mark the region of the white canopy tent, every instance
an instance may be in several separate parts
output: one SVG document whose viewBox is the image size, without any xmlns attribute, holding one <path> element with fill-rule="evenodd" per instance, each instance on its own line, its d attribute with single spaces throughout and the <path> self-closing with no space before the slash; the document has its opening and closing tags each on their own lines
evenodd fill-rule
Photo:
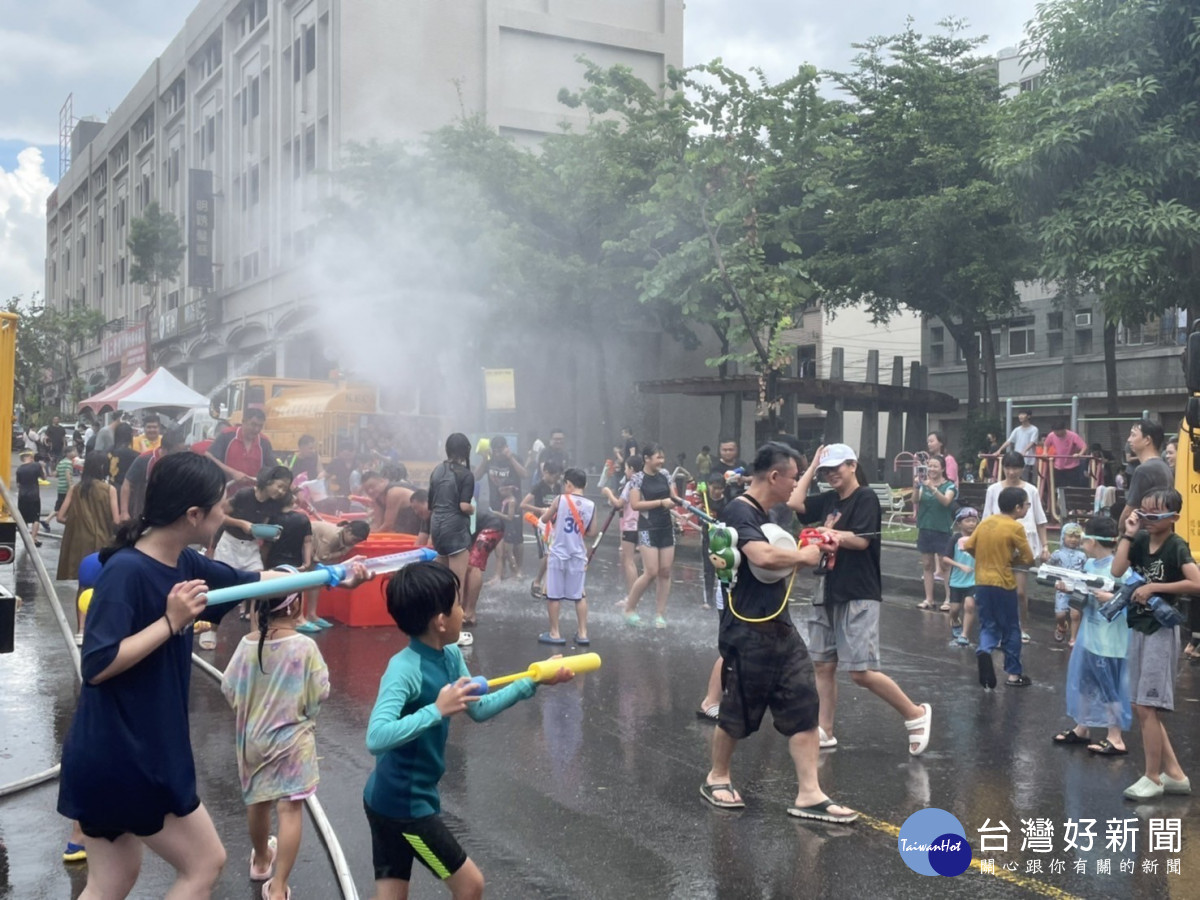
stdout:
<svg viewBox="0 0 1200 900">
<path fill-rule="evenodd" d="M 151 408 L 184 408 L 209 407 L 209 401 L 207 397 L 193 390 L 181 382 L 165 368 L 158 368 L 141 384 L 132 391 L 117 399 L 116 408 L 123 410 L 135 410 Z"/>
</svg>

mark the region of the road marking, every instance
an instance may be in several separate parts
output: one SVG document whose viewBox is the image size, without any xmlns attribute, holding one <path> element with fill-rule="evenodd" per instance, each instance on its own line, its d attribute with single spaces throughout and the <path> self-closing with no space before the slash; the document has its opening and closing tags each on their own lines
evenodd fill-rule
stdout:
<svg viewBox="0 0 1200 900">
<path fill-rule="evenodd" d="M 1064 890 L 1024 876 L 999 868 L 995 871 L 995 877 L 1040 895 L 1058 900 L 1081 900 L 1083 899 Z M 863 822 L 872 828 L 898 839 L 901 828 L 891 823 L 860 812 L 858 820 Z M 980 861 L 973 855 L 970 866 L 978 872 L 982 871 Z"/>
</svg>

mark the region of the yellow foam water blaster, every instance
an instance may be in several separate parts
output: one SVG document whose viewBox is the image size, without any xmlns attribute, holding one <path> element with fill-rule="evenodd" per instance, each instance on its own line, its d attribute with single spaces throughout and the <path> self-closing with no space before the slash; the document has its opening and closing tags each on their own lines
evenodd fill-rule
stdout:
<svg viewBox="0 0 1200 900">
<path fill-rule="evenodd" d="M 78 611 L 82 615 L 86 616 L 93 596 L 93 588 L 87 588 L 80 593 L 77 602 Z"/>
</svg>

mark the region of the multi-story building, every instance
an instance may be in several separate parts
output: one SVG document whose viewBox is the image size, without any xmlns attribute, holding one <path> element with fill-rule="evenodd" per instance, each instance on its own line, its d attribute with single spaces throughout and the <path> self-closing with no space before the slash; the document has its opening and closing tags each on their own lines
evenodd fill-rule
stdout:
<svg viewBox="0 0 1200 900">
<path fill-rule="evenodd" d="M 602 65 L 625 64 L 649 84 L 662 84 L 668 65 L 682 65 L 682 0 L 411 0 L 202 0 L 176 36 L 105 122 L 81 121 L 73 131 L 71 165 L 47 203 L 46 299 L 52 306 L 97 308 L 109 324 L 95 342 L 78 348 L 80 369 L 90 389 L 111 383 L 136 361 L 166 366 L 202 393 L 238 372 L 323 378 L 329 366 L 305 318 L 309 287 L 299 264 L 311 246 L 344 142 L 414 138 L 465 113 L 479 113 L 503 134 L 530 141 L 579 116 L 556 101 L 558 90 L 582 83 L 581 54 Z M 157 301 L 130 279 L 129 226 L 153 201 L 178 217 L 187 234 L 188 257 L 178 279 L 161 287 Z"/>
</svg>

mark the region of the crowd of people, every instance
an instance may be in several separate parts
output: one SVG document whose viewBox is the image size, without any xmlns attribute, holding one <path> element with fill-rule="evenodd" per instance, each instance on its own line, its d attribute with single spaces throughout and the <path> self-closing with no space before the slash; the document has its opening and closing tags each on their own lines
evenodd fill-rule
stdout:
<svg viewBox="0 0 1200 900">
<path fill-rule="evenodd" d="M 921 756 L 935 737 L 932 703 L 915 701 L 883 668 L 880 652 L 882 510 L 851 446 L 833 443 L 808 458 L 788 442 L 769 442 L 745 462 L 734 439 L 700 450 L 693 475 L 654 442 L 638 443 L 626 428 L 600 492 L 571 458 L 560 428 L 544 443 L 533 435 L 522 459 L 499 434 L 474 446 L 464 433 L 451 434 L 426 487 L 411 482 L 404 464 L 382 453 L 320 460 L 310 439 L 287 461 L 279 461 L 256 410 L 196 452 L 170 427 L 139 452 L 128 422 L 105 427 L 112 440 L 86 454 L 76 483 L 70 443 L 53 462 L 64 534 L 58 578 L 73 579 L 87 556 L 98 552 L 102 566 L 82 637 L 84 689 L 64 749 L 59 811 L 77 824 L 64 858 L 88 859 L 88 896 L 127 896 L 137 881 L 143 845 L 175 867 L 179 896 L 208 896 L 226 859 L 222 843 L 197 793 L 186 718 L 192 635 L 212 646 L 214 624 L 228 611 L 204 604 L 206 591 L 350 558 L 371 532 L 410 532 L 438 558 L 394 573 L 386 588 L 388 612 L 410 641 L 384 673 L 365 739 L 377 762 L 364 791 L 378 898 L 404 898 L 415 859 L 445 881 L 455 896 L 479 896 L 483 877 L 441 817 L 438 793 L 449 719 L 462 711 L 480 721 L 535 693 L 531 678 L 481 698 L 474 694 L 460 648 L 471 643 L 485 571 L 495 553 L 497 579 L 521 574 L 528 526 L 539 556 L 531 592 L 546 602 L 548 628 L 537 639 L 555 648 L 567 644 L 561 606 L 574 606 L 574 645 L 588 646 L 587 568 L 595 538 L 618 520 L 625 626 L 666 628 L 683 491 L 699 487 L 704 516 L 733 530 L 738 555 L 733 574 L 707 553 L 709 531 L 702 534 L 703 606 L 718 608 L 717 653 L 697 714 L 716 725 L 701 795 L 712 806 L 735 809 L 746 805 L 731 776 L 736 745 L 759 729 L 766 711 L 787 742 L 798 782 L 788 815 L 831 823 L 852 823 L 859 814 L 820 789 L 818 753 L 837 747 L 837 669 L 895 710 L 909 756 Z M 1200 592 L 1200 571 L 1173 527 L 1180 509 L 1157 422 L 1140 421 L 1131 428 L 1129 446 L 1138 460 L 1121 509 L 1063 529 L 1054 549 L 1023 446 L 999 446 L 1004 477 L 988 487 L 982 512 L 957 502 L 959 466 L 938 431 L 927 436 L 928 461 L 913 483 L 913 503 L 925 596 L 920 608 L 948 611 L 952 647 L 972 647 L 982 688 L 998 687 L 992 652 L 1002 650 L 1005 686 L 1027 687 L 1021 645 L 1028 640 L 1028 568 L 1041 562 L 1114 580 L 1111 590 L 1056 584 L 1055 640 L 1071 646 L 1064 712 L 1073 724 L 1052 739 L 1106 756 L 1128 754 L 1123 735 L 1136 721 L 1143 734 L 1145 772 L 1125 793 L 1132 800 L 1191 791 L 1160 714 L 1173 708 L 1179 627 L 1164 625 L 1150 601 Z M 238 770 L 252 844 L 248 873 L 268 900 L 286 898 L 300 842 L 301 805 L 319 783 L 314 724 L 330 688 L 327 668 L 311 635 L 331 625 L 317 614 L 315 591 L 262 598 L 240 609 L 249 630 L 237 645 L 221 686 L 235 714 Z M 794 622 L 790 602 L 795 571 L 816 569 L 816 593 Z M 1145 578 L 1118 617 L 1101 613 L 1129 570 Z M 21 495 L 47 473 L 29 451 L 17 476 Z M 813 528 L 820 539 L 781 546 L 771 528 Z M 351 588 L 371 575 L 353 563 L 344 584 Z M 654 616 L 643 618 L 638 605 L 653 586 Z M 360 517 L 343 519 L 345 500 L 364 505 Z M 42 516 L 22 499 L 21 514 L 35 527 Z M 319 515 L 315 505 L 331 498 L 334 515 Z M 941 607 L 934 605 L 937 581 L 947 589 Z M 319 500 L 304 488 L 322 482 Z M 564 668 L 549 683 L 571 678 Z"/>
</svg>

